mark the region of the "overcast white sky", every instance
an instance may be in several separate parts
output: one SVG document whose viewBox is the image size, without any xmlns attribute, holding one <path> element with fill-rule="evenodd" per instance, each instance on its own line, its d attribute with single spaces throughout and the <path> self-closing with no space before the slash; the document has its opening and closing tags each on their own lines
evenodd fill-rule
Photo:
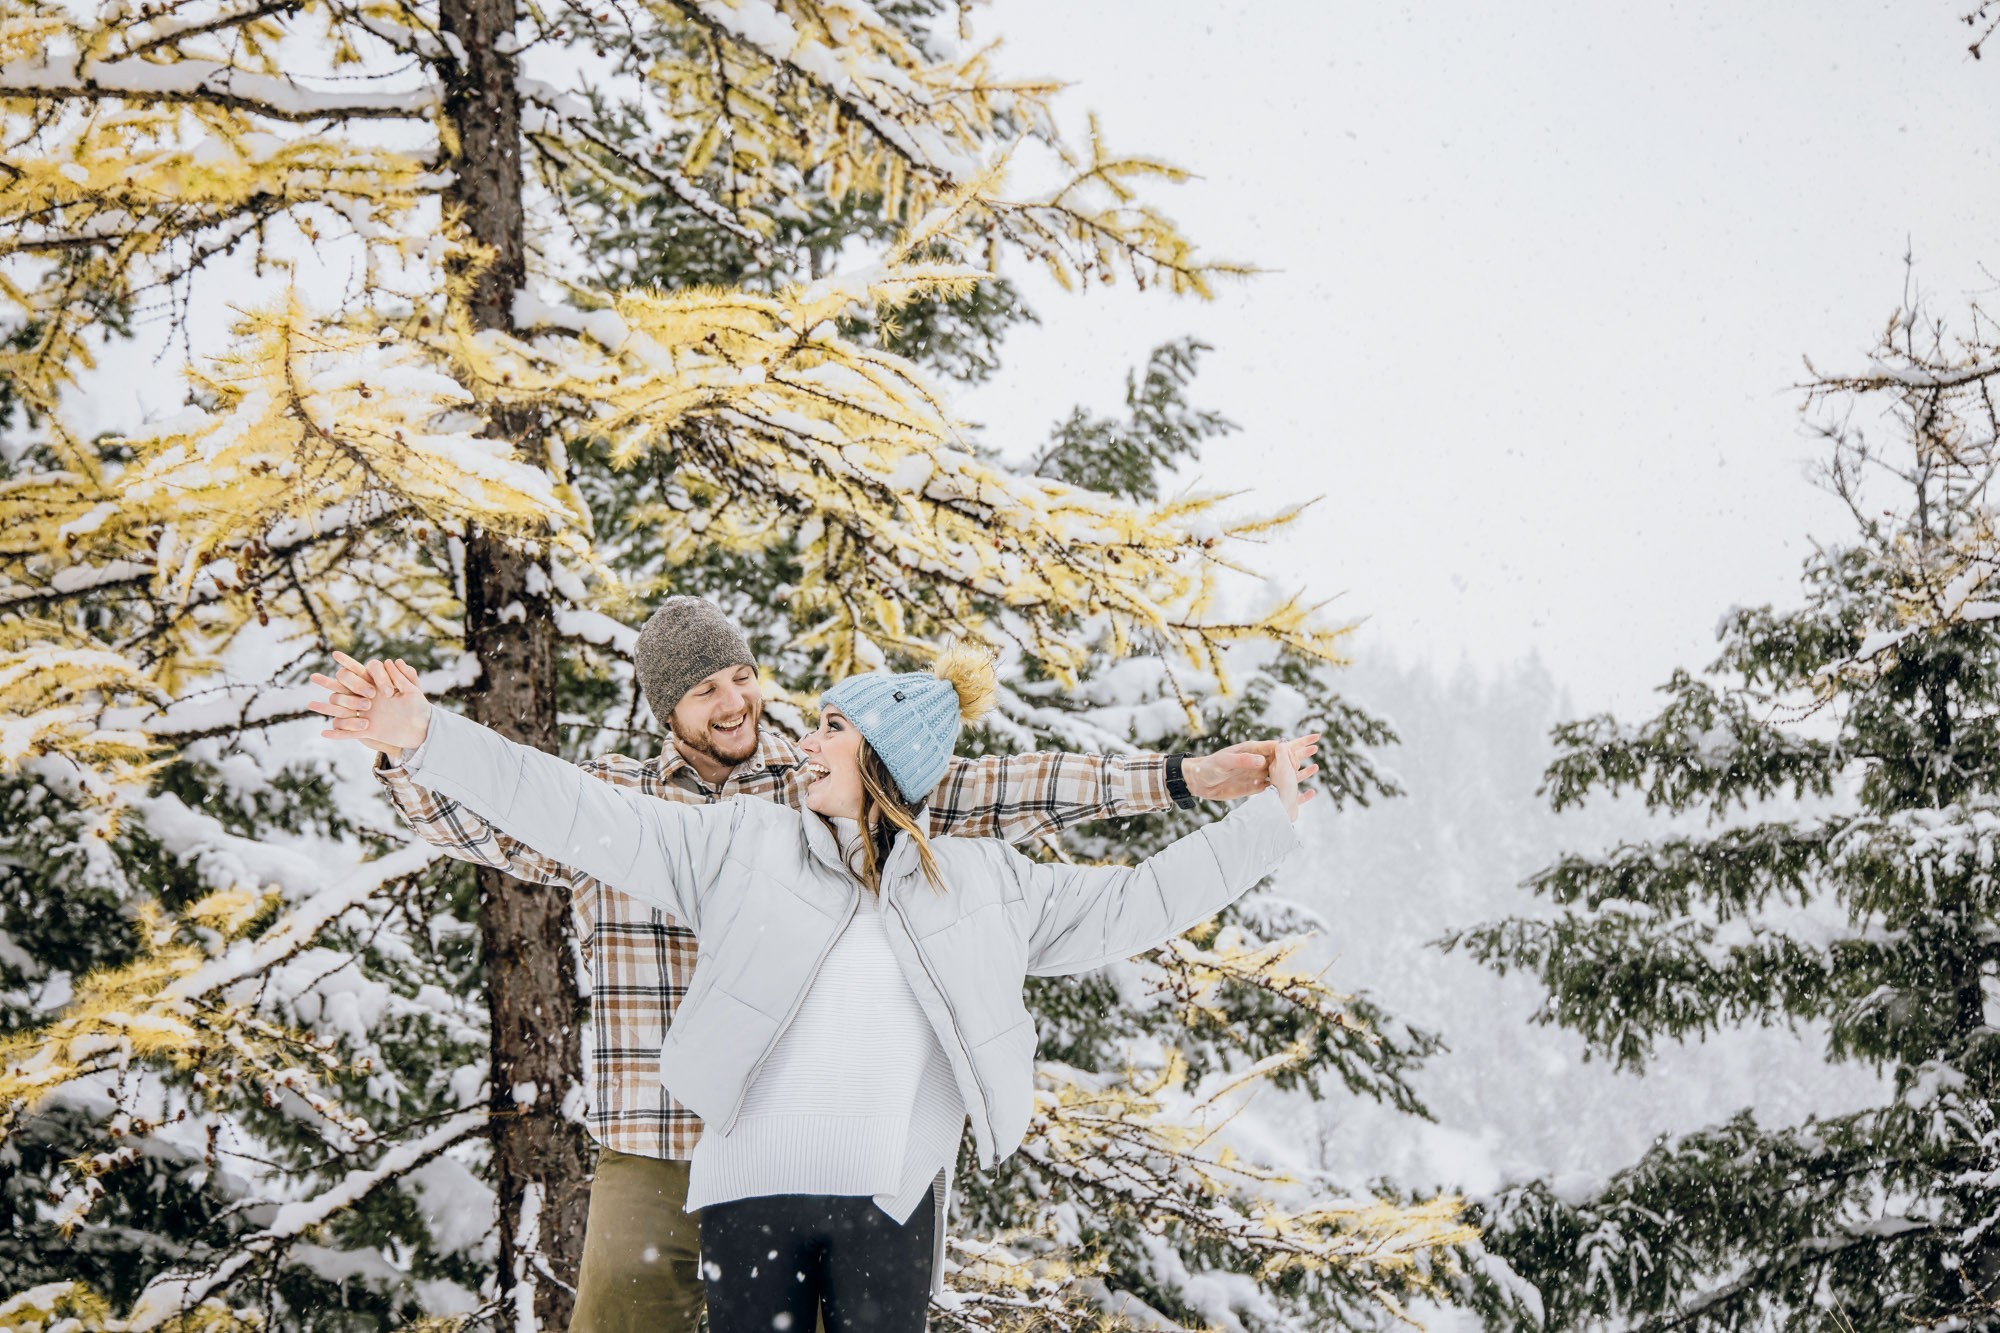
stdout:
<svg viewBox="0 0 2000 1333">
<path fill-rule="evenodd" d="M 1210 305 L 1113 290 L 1066 298 L 1049 283 L 1028 283 L 1045 323 L 1012 336 L 1003 373 L 964 404 L 997 440 L 1038 441 L 1074 401 L 1114 408 L 1125 370 L 1162 338 L 1193 332 L 1214 344 L 1197 395 L 1245 427 L 1198 471 L 1208 485 L 1250 485 L 1271 501 L 1317 492 L 1327 497 L 1265 562 L 1369 620 L 1369 640 L 1403 656 L 1482 663 L 1537 652 L 1582 706 L 1639 710 L 1674 665 L 1707 662 L 1717 616 L 1731 604 L 1789 598 L 1809 532 L 1838 536 L 1838 515 L 1803 477 L 1816 452 L 1797 415 L 1806 354 L 1823 367 L 1858 365 L 1902 295 L 1906 246 L 1923 286 L 1947 312 L 1993 286 L 2000 267 L 1999 67 L 1966 56 L 1965 0 L 1767 4 L 1544 0 L 1520 4 L 1000 0 L 976 12 L 978 36 L 1003 35 L 1002 70 L 1069 77 L 1068 118 L 1098 110 L 1113 145 L 1168 156 L 1204 178 L 1154 195 L 1210 251 L 1282 271 L 1227 289 Z"/>
</svg>

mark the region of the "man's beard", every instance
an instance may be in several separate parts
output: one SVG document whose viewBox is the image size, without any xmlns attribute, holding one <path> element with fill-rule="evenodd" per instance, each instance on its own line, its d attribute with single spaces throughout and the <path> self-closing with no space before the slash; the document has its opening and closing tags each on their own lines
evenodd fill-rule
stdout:
<svg viewBox="0 0 2000 1333">
<path fill-rule="evenodd" d="M 722 764 L 737 765 L 752 757 L 758 749 L 758 730 L 761 720 L 761 701 L 748 714 L 741 738 L 741 749 L 739 753 L 729 753 L 718 748 L 708 727 L 699 728 L 699 735 L 686 735 L 670 721 L 669 726 L 677 749 L 683 752 L 693 751 Z"/>
</svg>

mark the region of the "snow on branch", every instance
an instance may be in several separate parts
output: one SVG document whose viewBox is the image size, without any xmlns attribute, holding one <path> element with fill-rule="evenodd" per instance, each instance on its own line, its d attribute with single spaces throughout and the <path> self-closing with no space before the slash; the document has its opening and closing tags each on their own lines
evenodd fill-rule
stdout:
<svg viewBox="0 0 2000 1333">
<path fill-rule="evenodd" d="M 266 593 L 298 597 L 301 619 L 319 616 L 297 564 L 297 554 L 321 543 L 343 543 L 324 558 L 341 560 L 351 576 L 369 577 L 369 564 L 350 539 L 385 525 L 430 521 L 447 531 L 469 525 L 570 550 L 584 568 L 593 560 L 576 530 L 588 521 L 574 492 L 485 432 L 471 394 L 420 344 L 381 330 L 322 320 L 292 301 L 246 317 L 241 349 L 194 376 L 203 403 L 123 441 L 132 460 L 114 474 L 98 470 L 82 454 L 66 469 L 32 472 L 0 488 L 0 608 L 17 615 L 121 588 L 147 608 L 128 645 L 73 641 L 29 617 L 0 624 L 0 763 L 54 750 L 90 767 L 126 773 L 151 745 L 196 720 L 184 714 L 160 725 L 85 723 L 117 696 L 158 697 L 147 661 L 184 639 L 183 673 L 248 623 L 267 619 Z M 439 584 L 400 547 L 376 575 L 414 610 L 411 590 Z M 254 705 L 246 702 L 225 725 L 249 722 Z M 9 643 L 33 643 L 10 657 Z"/>
<path fill-rule="evenodd" d="M 287 221 L 313 241 L 358 240 L 371 268 L 410 260 L 421 244 L 409 234 L 410 213 L 433 200 L 447 183 L 427 154 L 349 140 L 336 132 L 281 133 L 227 107 L 170 100 L 68 115 L 48 97 L 0 94 L 13 143 L 6 173 L 0 173 L 0 256 L 42 261 L 10 265 L 9 280 L 0 284 L 0 311 L 25 332 L 0 348 L 0 376 L 43 415 L 59 419 L 65 390 L 74 390 L 76 373 L 96 361 L 93 330 L 103 317 L 101 302 L 76 300 L 77 272 L 88 271 L 90 284 L 135 304 L 246 246 L 263 252 L 268 230 Z M 129 62 L 148 70 L 181 71 L 187 63 Z M 85 475 L 94 471 L 85 457 L 65 463 Z M 58 442 L 58 452 L 87 454 L 78 444 Z"/>
<path fill-rule="evenodd" d="M 55 571 L 45 584 L 0 583 L 0 607 L 35 601 L 44 601 L 87 594 L 117 585 L 151 580 L 155 567 L 150 561 L 112 560 L 103 565 L 67 565 Z M 5 504 L 4 496 L 0 496 L 0 504 Z"/>
<path fill-rule="evenodd" d="M 747 244 L 758 264 L 774 262 L 765 238 L 684 172 L 635 152 L 630 145 L 613 140 L 584 117 L 585 107 L 544 83 L 523 77 L 516 81 L 524 103 L 523 129 L 539 152 L 586 173 L 631 198 L 642 198 L 651 193 L 646 185 L 619 172 L 635 173 L 656 186 L 665 188 L 701 216 Z M 565 139 L 579 140 L 587 147 L 580 148 Z M 607 159 L 618 164 L 618 170 L 607 166 Z"/>
<path fill-rule="evenodd" d="M 1965 387 L 2000 375 L 2000 357 L 1991 357 L 1956 365 L 1896 364 L 1881 360 L 1872 361 L 1865 370 L 1857 373 L 1825 375 L 1817 380 L 1818 385 L 1827 388 L 1866 391 L 1901 388 L 1912 389 L 1944 389 Z"/>
<path fill-rule="evenodd" d="M 483 1108 L 455 1115 L 421 1137 L 390 1147 L 370 1167 L 349 1172 L 339 1183 L 308 1200 L 282 1204 L 269 1226 L 238 1241 L 220 1261 L 197 1273 L 171 1272 L 154 1278 L 141 1291 L 127 1319 L 107 1327 L 107 1333 L 147 1333 L 192 1311 L 211 1295 L 254 1264 L 265 1260 L 381 1187 L 484 1128 L 488 1113 Z"/>
<path fill-rule="evenodd" d="M 112 730 L 137 732 L 157 742 L 180 744 L 212 736 L 232 734 L 314 716 L 306 705 L 325 696 L 323 688 L 307 685 L 280 686 L 268 683 L 234 683 L 185 694 L 160 708 L 106 711 L 100 724 Z M 422 673 L 419 678 L 424 691 L 433 699 L 464 690 L 478 678 L 477 657 L 463 653 L 447 668 Z M 570 609 L 561 607 L 557 613 L 559 620 Z M 617 627 L 636 638 L 636 632 Z"/>
<path fill-rule="evenodd" d="M 1002 1242 L 955 1234 L 946 1238 L 945 1289 L 932 1299 L 931 1326 L 947 1333 L 992 1333 L 996 1330 L 1024 1333 L 1103 1333 L 1120 1325 L 1107 1323 L 1097 1295 L 1103 1286 L 1100 1276 L 1106 1266 L 1083 1257 L 1021 1252 Z"/>
<path fill-rule="evenodd" d="M 829 0 L 801 5 L 799 22 L 768 0 L 676 0 L 678 7 L 706 27 L 809 80 L 915 168 L 949 189 L 980 173 L 983 167 L 976 137 L 957 103 L 983 92 L 976 67 L 930 64 L 914 46 L 862 0 Z"/>
<path fill-rule="evenodd" d="M 101 700 L 122 697 L 161 699 L 161 691 L 130 660 L 54 622 L 27 620 L 0 626 L 0 774 L 12 770 L 31 757 L 58 754 L 87 770 L 102 769 L 124 776 L 134 772 L 152 750 L 150 739 L 134 729 L 103 727 L 96 718 Z"/>
<path fill-rule="evenodd" d="M 1187 173 L 1154 158 L 1109 152 L 1094 118 L 1085 152 L 1072 151 L 1055 128 L 1047 102 L 1061 86 L 1049 80 L 1001 81 L 989 74 L 985 49 L 960 59 L 934 61 L 861 0 L 668 0 L 717 38 L 717 51 L 673 57 L 661 78 L 676 112 L 704 125 L 684 154 L 681 173 L 697 179 L 729 142 L 730 199 L 747 216 L 781 216 L 788 173 L 826 169 L 829 195 L 837 201 L 853 189 L 878 192 L 885 217 L 930 215 L 910 230 L 957 256 L 984 255 L 990 267 L 1004 246 L 1046 265 L 1061 284 L 1109 279 L 1123 269 L 1139 284 L 1209 297 L 1211 278 L 1254 272 L 1246 265 L 1201 259 L 1168 217 L 1139 200 L 1135 186 L 1144 179 L 1180 181 Z M 1014 200 L 1001 191 L 1001 169 L 1022 135 L 1048 143 L 1068 170 L 1067 178 L 1043 196 Z M 928 226 L 942 215 L 950 227 Z M 842 114 L 825 115 L 826 101 Z"/>
<path fill-rule="evenodd" d="M 202 999 L 247 979 L 262 974 L 311 943 L 326 926 L 379 891 L 387 883 L 416 874 L 438 856 L 436 848 L 417 843 L 362 865 L 325 889 L 303 900 L 270 931 L 252 940 L 237 940 L 224 954 L 178 978 L 161 993 L 164 1000 L 173 1001 Z"/>
<path fill-rule="evenodd" d="M 1888 520 L 1905 533 L 1892 547 L 1871 555 L 1898 570 L 1886 607 L 1858 628 L 1853 653 L 1827 664 L 1818 676 L 1822 685 L 1845 677 L 1874 678 L 1943 632 L 2000 615 L 1993 579 L 2000 566 L 2000 516 L 1992 507 L 1992 483 L 2000 471 L 2000 409 L 1993 392 L 2000 368 L 1989 319 L 1975 306 L 1970 314 L 1972 333 L 1954 334 L 1915 300 L 1892 316 L 1864 371 L 1850 374 L 1813 374 L 1807 404 L 1822 411 L 1816 427 L 1833 447 L 1821 475 L 1865 532 Z M 1855 408 L 1892 422 L 1894 444 L 1878 440 Z"/>
<path fill-rule="evenodd" d="M 135 279 L 154 272 L 136 265 L 173 244 L 195 250 L 223 242 L 232 226 L 316 210 L 312 230 L 317 237 L 340 225 L 377 247 L 399 248 L 393 222 L 446 184 L 422 156 L 315 134 L 285 137 L 232 123 L 206 127 L 181 108 L 139 108 L 116 117 L 63 120 L 40 131 L 34 154 L 17 157 L 0 188 L 0 255 L 57 250 L 122 251 Z M 18 304 L 32 302 L 31 292 L 8 292 Z"/>
<path fill-rule="evenodd" d="M 37 58 L 0 65 L 0 98 L 9 94 L 45 100 L 116 100 L 137 103 L 191 103 L 211 105 L 284 122 L 300 123 L 367 118 L 424 119 L 434 115 L 441 102 L 440 90 L 428 84 L 406 90 L 369 93 L 312 90 L 284 76 L 248 72 L 221 61 L 187 58 L 165 63 L 142 59 L 82 60 L 76 54 L 44 52 Z"/>
<path fill-rule="evenodd" d="M 90 563 L 88 545 L 82 560 L 48 569 L 50 551 L 35 544 L 31 530 L 16 544 L 0 539 L 0 612 L 12 612 L 124 590 L 151 589 L 157 586 L 162 569 L 154 551 Z M 320 544 L 356 536 L 381 525 L 418 517 L 418 510 L 389 495 L 367 491 L 351 501 L 330 504 L 313 511 L 276 517 L 262 536 L 236 544 L 232 549 L 264 559 L 284 560 Z M 0 515 L 25 521 L 56 511 L 75 513 L 78 478 L 68 474 L 43 473 L 26 476 L 11 495 L 0 487 Z M 228 570 L 210 562 L 203 565 L 184 596 L 193 600 L 209 600 L 235 590 Z M 60 530 L 69 556 L 75 549 L 71 531 L 83 536 L 95 531 L 120 508 L 114 500 L 99 500 Z M 29 572 L 46 569 L 45 575 L 21 582 L 11 575 L 24 568 Z M 103 492 L 86 489 L 85 498 Z"/>
<path fill-rule="evenodd" d="M 1327 987 L 1320 973 L 1295 970 L 1289 964 L 1313 942 L 1311 936 L 1293 936 L 1252 948 L 1233 938 L 1219 938 L 1211 947 L 1203 948 L 1182 937 L 1171 940 L 1148 956 L 1167 976 L 1162 988 L 1188 1015 L 1188 1026 L 1193 1027 L 1195 1011 L 1205 1011 L 1213 1021 L 1227 1022 L 1227 1008 L 1219 1002 L 1218 988 L 1227 983 L 1264 992 L 1309 1015 L 1312 1021 L 1357 1035 L 1371 1042 L 1379 1039 L 1346 1008 L 1351 997 Z"/>
<path fill-rule="evenodd" d="M 619 655 L 629 659 L 634 653 L 638 637 L 638 631 L 604 614 L 584 608 L 558 605 L 552 612 L 557 632 L 565 637 L 610 648 Z"/>
<path fill-rule="evenodd" d="M 1302 1193 L 1303 1203 L 1292 1207 L 1276 1202 L 1281 1186 L 1295 1183 L 1286 1173 L 1239 1158 L 1219 1137 L 1244 1089 L 1302 1058 L 1294 1048 L 1264 1059 L 1195 1098 L 1176 1097 L 1187 1070 L 1177 1053 L 1155 1074 L 1092 1075 L 1047 1061 L 1038 1065 L 1035 1113 L 1021 1152 L 1037 1169 L 1062 1180 L 1104 1213 L 1128 1217 L 1151 1232 L 1171 1231 L 1176 1246 L 1232 1253 L 1266 1280 L 1280 1273 L 1337 1272 L 1397 1318 L 1405 1313 L 1398 1294 L 1428 1290 L 1431 1264 L 1451 1248 L 1475 1241 L 1478 1232 L 1462 1221 L 1463 1203 L 1450 1196 L 1411 1201 L 1333 1195 L 1322 1181 Z M 996 1282 L 990 1273 L 980 1286 L 1024 1288 L 1029 1281 Z M 1030 1267 L 1042 1257 L 1023 1252 L 1014 1262 Z M 1001 1249 L 982 1257 L 990 1267 L 1005 1258 Z"/>
<path fill-rule="evenodd" d="M 1887 1249 L 1909 1241 L 1933 1238 L 1940 1229 L 1934 1219 L 1889 1216 L 1842 1229 L 1837 1236 L 1809 1236 L 1763 1262 L 1755 1263 L 1741 1276 L 1685 1299 L 1671 1317 L 1650 1320 L 1642 1326 L 1644 1333 L 1669 1333 L 1673 1330 L 1697 1325 L 1706 1318 L 1726 1318 L 1729 1307 L 1739 1302 L 1758 1310 L 1766 1307 L 1766 1293 L 1776 1275 L 1838 1263 L 1858 1249 Z"/>
<path fill-rule="evenodd" d="M 404 516 L 538 538 L 586 552 L 568 530 L 581 522 L 574 493 L 561 492 L 547 471 L 517 459 L 507 442 L 483 433 L 469 393 L 415 343 L 318 319 L 294 301 L 246 317 L 241 350 L 193 377 L 209 408 L 192 408 L 124 441 L 137 457 L 113 479 L 92 480 L 72 472 L 40 474 L 38 484 L 0 491 L 0 560 L 20 560 L 34 577 L 0 585 L 0 595 L 15 603 L 146 576 L 153 596 L 169 607 L 242 584 L 238 559 L 279 559 L 302 542 Z"/>
<path fill-rule="evenodd" d="M 138 20 L 120 28 L 113 34 L 119 43 L 118 54 L 123 57 L 134 57 L 178 49 L 180 44 L 196 37 L 227 31 L 240 31 L 291 10 L 295 5 L 289 0 L 250 0 L 237 6 L 185 5 L 185 9 L 169 8 L 162 12 L 148 9 Z"/>
<path fill-rule="evenodd" d="M 167 817 L 178 802 L 160 795 L 147 811 L 149 828 L 170 848 L 203 857 L 205 877 L 222 885 L 173 919 L 143 903 L 139 910 L 140 960 L 82 981 L 70 1007 L 54 1020 L 0 1039 L 0 1135 L 22 1113 L 63 1087 L 136 1060 L 156 1059 L 183 1066 L 244 1067 L 273 1091 L 297 1094 L 356 1140 L 371 1137 L 367 1128 L 314 1090 L 306 1071 L 327 1061 L 322 1043 L 285 1031 L 252 1013 L 256 995 L 225 994 L 268 973 L 280 963 L 306 948 L 325 928 L 390 884 L 419 873 L 437 854 L 427 846 L 413 846 L 361 865 L 332 883 L 315 886 L 269 928 L 254 937 L 239 937 L 263 913 L 269 901 L 258 871 L 288 873 L 296 894 L 301 876 L 318 871 L 306 858 L 211 828 L 206 836 L 225 845 L 200 849 L 188 842 L 196 827 L 215 822 L 181 805 L 179 821 Z"/>
</svg>

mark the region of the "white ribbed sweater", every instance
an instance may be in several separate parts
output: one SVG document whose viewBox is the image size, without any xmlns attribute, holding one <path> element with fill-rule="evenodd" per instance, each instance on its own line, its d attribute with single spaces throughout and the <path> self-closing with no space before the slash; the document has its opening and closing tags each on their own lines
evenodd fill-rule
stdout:
<svg viewBox="0 0 2000 1333">
<path fill-rule="evenodd" d="M 743 1106 L 729 1134 L 707 1126 L 692 1155 L 687 1209 L 744 1198 L 783 1194 L 869 1196 L 898 1223 L 905 1223 L 955 1156 L 967 1114 L 947 1058 L 889 944 L 884 909 L 877 895 L 862 891 L 853 918 L 832 946 L 796 1014 L 746 1091 Z M 853 824 L 836 820 L 843 846 L 851 840 Z"/>
</svg>

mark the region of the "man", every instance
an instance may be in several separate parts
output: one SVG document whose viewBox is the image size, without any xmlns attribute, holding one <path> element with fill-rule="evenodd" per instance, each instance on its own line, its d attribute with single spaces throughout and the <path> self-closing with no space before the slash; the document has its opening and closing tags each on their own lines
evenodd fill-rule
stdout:
<svg viewBox="0 0 2000 1333">
<path fill-rule="evenodd" d="M 685 1212 L 689 1159 L 701 1124 L 661 1087 L 658 1051 L 696 963 L 696 939 L 664 914 L 527 848 L 458 804 L 418 787 L 402 764 L 402 746 L 416 744 L 423 733 L 398 730 L 393 699 L 417 689 L 406 664 L 360 663 L 339 653 L 338 678 L 312 677 L 333 694 L 311 708 L 336 720 L 327 737 L 360 740 L 378 752 L 376 775 L 417 834 L 457 858 L 501 868 L 521 880 L 569 887 L 591 981 L 588 1127 L 599 1148 L 570 1333 L 693 1333 L 702 1307 L 697 1220 Z M 669 598 L 641 629 L 634 655 L 639 682 L 653 714 L 668 724 L 669 742 L 652 761 L 610 755 L 580 765 L 591 776 L 668 799 L 704 803 L 743 795 L 804 805 L 805 757 L 786 737 L 761 728 L 762 700 L 755 660 L 741 631 L 713 604 L 694 596 Z M 931 832 L 1028 841 L 1078 823 L 1246 796 L 1263 788 L 1272 742 L 1237 745 L 1203 758 L 1153 754 L 1111 758 L 1052 752 L 953 761 L 930 803 Z M 1316 748 L 1317 736 L 1305 738 L 1301 760 Z"/>
</svg>

